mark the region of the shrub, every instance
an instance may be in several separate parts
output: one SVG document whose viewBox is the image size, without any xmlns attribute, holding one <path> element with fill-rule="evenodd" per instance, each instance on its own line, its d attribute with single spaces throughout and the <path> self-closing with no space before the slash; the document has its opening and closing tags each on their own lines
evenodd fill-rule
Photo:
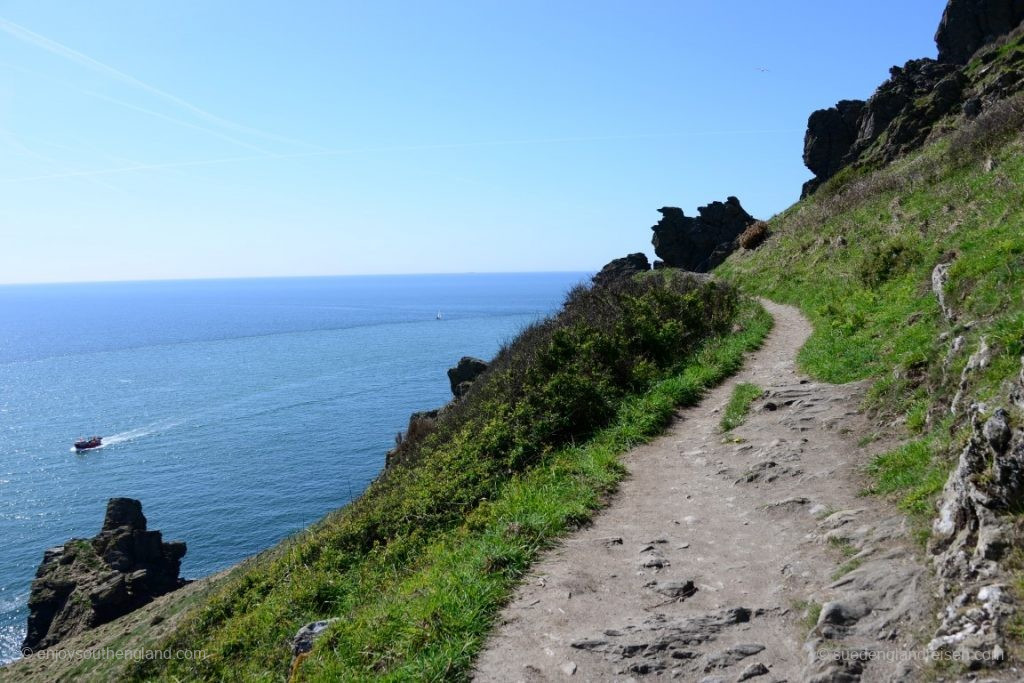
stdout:
<svg viewBox="0 0 1024 683">
<path fill-rule="evenodd" d="M 871 244 L 865 251 L 864 255 L 857 267 L 857 274 L 862 283 L 869 287 L 876 287 L 905 272 L 920 261 L 921 255 L 919 251 L 905 240 L 891 240 L 884 242 Z"/>
<path fill-rule="evenodd" d="M 739 237 L 739 244 L 744 249 L 751 250 L 756 248 L 765 241 L 769 235 L 768 223 L 762 221 L 757 221 L 744 230 Z"/>
</svg>

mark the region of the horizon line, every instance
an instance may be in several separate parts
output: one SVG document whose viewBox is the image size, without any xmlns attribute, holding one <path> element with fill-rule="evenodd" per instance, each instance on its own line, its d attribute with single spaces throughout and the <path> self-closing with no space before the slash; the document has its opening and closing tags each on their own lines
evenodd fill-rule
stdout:
<svg viewBox="0 0 1024 683">
<path fill-rule="evenodd" d="M 145 278 L 136 278 L 101 280 L 65 280 L 43 281 L 0 282 L 0 287 L 21 287 L 63 285 L 135 284 L 153 283 L 239 281 L 246 280 L 281 280 L 380 277 L 452 276 L 485 275 L 573 274 L 590 275 L 598 272 L 599 268 L 585 270 L 567 269 L 533 270 L 458 271 L 436 272 L 374 273 L 354 273 L 303 275 L 257 275 Z"/>
</svg>

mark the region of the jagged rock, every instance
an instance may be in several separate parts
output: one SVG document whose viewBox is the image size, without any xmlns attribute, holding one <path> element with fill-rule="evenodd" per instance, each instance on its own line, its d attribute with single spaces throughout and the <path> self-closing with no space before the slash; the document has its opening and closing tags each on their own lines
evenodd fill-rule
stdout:
<svg viewBox="0 0 1024 683">
<path fill-rule="evenodd" d="M 108 503 L 102 531 L 92 539 L 72 539 L 63 545 L 46 550 L 31 587 L 27 633 L 22 649 L 34 651 L 51 647 L 66 638 L 117 618 L 185 584 L 179 576 L 181 560 L 187 549 L 184 542 L 163 542 L 160 531 L 149 531 L 139 500 L 113 497 Z"/>
<path fill-rule="evenodd" d="M 975 373 L 986 368 L 991 361 L 991 351 L 988 345 L 985 337 L 981 337 L 978 348 L 970 357 L 962 372 L 957 392 L 954 396 L 951 403 L 950 410 L 953 415 L 957 414 L 969 387 L 970 379 Z"/>
<path fill-rule="evenodd" d="M 678 661 L 697 658 L 700 654 L 689 648 L 714 640 L 726 628 L 749 622 L 757 614 L 748 608 L 739 607 L 721 610 L 700 616 L 672 617 L 662 614 L 655 614 L 637 627 L 630 626 L 610 631 L 616 634 L 613 641 L 603 637 L 590 638 L 570 643 L 571 647 L 601 653 L 613 661 L 629 660 L 630 664 L 627 670 L 636 673 L 659 671 Z"/>
<path fill-rule="evenodd" d="M 598 286 L 606 285 L 615 281 L 633 276 L 638 273 L 645 272 L 652 268 L 645 253 L 638 252 L 613 260 L 604 266 L 592 279 L 593 283 Z"/>
<path fill-rule="evenodd" d="M 1009 32 L 1024 20 L 1024 0 L 949 0 L 941 19 L 935 38 L 938 49 L 940 61 L 958 64 L 966 64 L 977 50 L 1001 35 Z"/>
<path fill-rule="evenodd" d="M 435 429 L 438 418 L 444 408 L 427 411 L 422 411 L 411 413 L 406 431 L 397 433 L 395 448 L 386 453 L 385 468 L 391 467 L 398 462 L 402 460 L 404 455 L 410 451 L 412 447 Z"/>
<path fill-rule="evenodd" d="M 865 103 L 861 100 L 842 100 L 834 107 L 813 112 L 808 119 L 807 130 L 805 134 L 803 159 L 806 166 L 815 174 L 816 178 L 806 184 L 803 191 L 804 196 L 811 193 L 822 182 L 830 178 L 844 166 L 851 149 L 858 136 L 859 124 Z"/>
<path fill-rule="evenodd" d="M 941 615 L 942 622 L 930 644 L 931 649 L 969 654 L 1002 652 L 1003 628 L 1013 610 L 1012 600 L 1000 583 L 1003 572 L 999 562 L 1021 541 L 1016 535 L 1012 512 L 1024 504 L 1024 428 L 1012 424 L 1010 413 L 1002 408 L 992 409 L 974 402 L 969 411 L 972 433 L 943 489 L 929 547 L 947 606 Z M 1009 400 L 1016 405 L 1024 393 L 1024 370 L 1023 366 L 1021 376 L 1009 392 Z"/>
<path fill-rule="evenodd" d="M 452 392 L 455 398 L 460 398 L 466 394 L 474 381 L 484 372 L 488 369 L 489 364 L 481 359 L 466 356 L 461 358 L 456 366 L 449 369 L 447 373 L 449 379 Z"/>
<path fill-rule="evenodd" d="M 337 617 L 329 619 L 317 621 L 309 623 L 300 628 L 293 638 L 292 645 L 292 653 L 294 657 L 311 651 L 315 642 L 322 633 L 332 624 L 338 621 Z"/>
<path fill-rule="evenodd" d="M 336 617 L 309 623 L 300 628 L 292 639 L 292 657 L 288 681 L 297 680 L 298 668 L 304 658 L 311 652 L 315 642 L 331 625 L 340 620 Z"/>
<path fill-rule="evenodd" d="M 698 272 L 707 272 L 719 265 L 736 247 L 737 238 L 756 220 L 744 210 L 736 197 L 728 197 L 726 202 L 715 202 L 698 208 L 698 217 L 686 217 L 683 211 L 676 207 L 664 207 L 659 210 L 663 217 L 652 229 L 654 233 L 652 240 L 656 253 L 667 266 Z"/>
<path fill-rule="evenodd" d="M 735 664 L 748 657 L 758 654 L 764 650 L 766 646 L 759 644 L 738 644 L 723 651 L 709 656 L 705 666 L 705 673 L 717 668 L 726 668 Z"/>
<path fill-rule="evenodd" d="M 1024 89 L 1024 74 L 1011 67 L 1012 62 L 1001 63 L 997 78 L 986 77 L 987 68 L 970 71 L 960 68 L 979 48 L 1014 30 L 1024 18 L 1024 0 L 949 0 L 936 36 L 940 59 L 915 59 L 891 68 L 889 77 L 867 101 L 843 100 L 833 107 L 816 111 L 809 117 L 804 147 L 804 161 L 815 177 L 804 184 L 802 197 L 808 196 L 839 171 L 848 166 L 885 164 L 924 144 L 939 121 L 947 115 L 961 112 L 968 118 L 976 117 L 988 103 L 1007 97 Z M 990 62 L 1000 57 L 992 51 L 982 53 L 981 60 Z"/>
</svg>

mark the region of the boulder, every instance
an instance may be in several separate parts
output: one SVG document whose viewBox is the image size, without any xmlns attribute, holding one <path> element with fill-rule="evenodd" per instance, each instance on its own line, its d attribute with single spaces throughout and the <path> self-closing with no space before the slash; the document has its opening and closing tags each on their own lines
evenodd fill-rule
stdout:
<svg viewBox="0 0 1024 683">
<path fill-rule="evenodd" d="M 461 358 L 456 366 L 449 369 L 447 373 L 450 382 L 451 390 L 455 398 L 460 398 L 466 394 L 474 381 L 484 372 L 489 368 L 488 363 L 480 359 L 466 356 Z"/>
<path fill-rule="evenodd" d="M 593 283 L 598 286 L 602 286 L 618 280 L 630 277 L 638 273 L 645 272 L 651 269 L 651 265 L 646 254 L 639 252 L 630 254 L 624 257 L 615 259 L 604 266 L 592 279 Z"/>
<path fill-rule="evenodd" d="M 181 559 L 187 551 L 185 542 L 163 542 L 161 532 L 148 530 L 140 501 L 126 498 L 109 499 L 102 529 L 93 539 L 72 539 L 63 545 L 46 550 L 31 587 L 27 635 L 22 645 L 23 651 L 34 651 L 51 647 L 68 637 L 113 620 L 187 583 L 179 577 Z"/>
<path fill-rule="evenodd" d="M 938 61 L 956 64 L 966 64 L 977 50 L 1000 36 L 1010 32 L 1024 20 L 1024 0 L 949 0 L 942 16 L 935 38 L 938 49 Z"/>
<path fill-rule="evenodd" d="M 698 208 L 698 217 L 686 217 L 681 209 L 676 207 L 664 207 L 659 210 L 663 217 L 652 229 L 654 233 L 652 241 L 656 253 L 666 266 L 697 272 L 707 272 L 719 265 L 736 248 L 739 235 L 756 220 L 744 210 L 736 197 L 730 197 L 724 202 L 715 202 Z"/>
</svg>

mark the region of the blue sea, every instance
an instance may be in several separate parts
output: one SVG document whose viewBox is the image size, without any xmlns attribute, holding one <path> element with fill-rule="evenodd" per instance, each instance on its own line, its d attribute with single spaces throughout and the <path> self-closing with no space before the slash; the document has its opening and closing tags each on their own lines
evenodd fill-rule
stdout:
<svg viewBox="0 0 1024 683">
<path fill-rule="evenodd" d="M 141 499 L 150 527 L 189 544 L 182 575 L 193 579 L 227 567 L 271 545 L 353 499 L 382 470 L 385 454 L 413 411 L 434 408 L 451 398 L 446 372 L 463 354 L 489 358 L 525 325 L 555 310 L 570 287 L 586 278 L 583 273 L 548 273 L 310 278 L 1 286 L 0 304 L 0 663 L 15 658 L 24 633 L 29 585 L 44 550 L 71 537 L 92 537 L 100 528 L 107 498 L 125 496 Z M 105 447 L 77 455 L 70 447 L 75 438 L 94 434 L 104 435 Z"/>
</svg>

